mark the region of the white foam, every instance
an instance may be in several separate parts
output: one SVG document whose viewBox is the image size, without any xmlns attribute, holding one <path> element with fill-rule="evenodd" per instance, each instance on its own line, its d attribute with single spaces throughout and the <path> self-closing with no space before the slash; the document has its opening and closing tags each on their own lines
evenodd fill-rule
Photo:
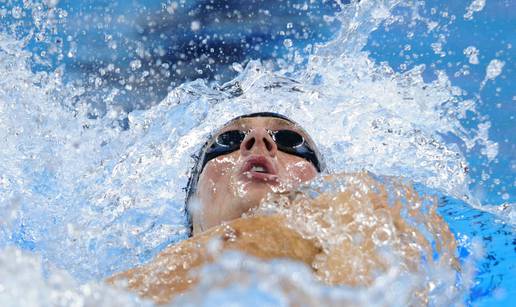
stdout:
<svg viewBox="0 0 516 307">
<path fill-rule="evenodd" d="M 338 18 L 344 23 L 336 38 L 329 43 L 315 47 L 305 68 L 295 69 L 288 63 L 275 72 L 258 61 L 251 61 L 234 80 L 225 87 L 213 88 L 201 80 L 184 84 L 171 91 L 162 102 L 148 110 L 133 111 L 128 116 L 130 129 L 124 132 L 116 122 L 126 115 L 117 107 L 108 105 L 107 116 L 97 119 L 87 116 L 95 109 L 81 101 L 82 88 L 63 84 L 61 69 L 49 74 L 31 72 L 30 65 L 32 55 L 23 50 L 25 41 L 0 33 L 0 137 L 2 144 L 0 159 L 0 247 L 11 244 L 41 255 L 44 267 L 55 266 L 66 271 L 79 282 L 99 280 L 113 273 L 141 263 L 169 244 L 185 238 L 184 191 L 193 162 L 191 157 L 204 142 L 209 133 L 233 117 L 251 112 L 272 111 L 287 115 L 305 127 L 321 148 L 331 172 L 366 170 L 385 175 L 403 176 L 458 197 L 469 195 L 465 158 L 457 146 L 446 142 L 442 136 L 452 135 L 469 148 L 480 144 L 489 160 L 497 156 L 496 146 L 487 139 L 488 122 L 482 124 L 478 130 L 466 129 L 461 122 L 470 113 L 476 113 L 474 104 L 461 98 L 461 90 L 453 86 L 443 71 L 431 83 L 423 80 L 424 66 L 418 66 L 404 73 L 397 73 L 387 63 L 375 63 L 363 49 L 370 34 L 388 17 L 399 1 L 360 1 L 344 7 Z M 17 273 L 18 267 L 10 256 L 16 252 L 7 252 L 0 267 L 15 289 L 35 278 L 38 286 L 30 289 L 38 296 L 47 296 L 52 290 L 44 285 L 49 282 L 37 273 Z M 387 277 L 378 280 L 380 290 L 368 289 L 353 299 L 361 302 L 372 293 L 384 293 Z M 494 62 L 485 79 L 492 80 L 500 74 L 504 63 Z M 234 98 L 227 88 L 237 89 L 237 82 L 243 94 Z M 396 287 L 403 289 L 402 280 L 397 280 Z M 14 298 L 24 293 L 10 292 Z M 286 275 L 299 272 L 292 268 Z M 62 288 L 68 282 L 56 282 Z M 386 302 L 397 297 L 388 295 Z"/>
</svg>

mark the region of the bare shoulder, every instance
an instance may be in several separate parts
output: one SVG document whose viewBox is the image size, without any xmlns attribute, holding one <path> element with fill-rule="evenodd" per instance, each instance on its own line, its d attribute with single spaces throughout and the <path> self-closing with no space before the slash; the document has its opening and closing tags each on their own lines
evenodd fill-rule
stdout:
<svg viewBox="0 0 516 307">
<path fill-rule="evenodd" d="M 221 253 L 227 250 L 238 250 L 265 260 L 277 258 L 286 258 L 298 260 L 310 265 L 319 250 L 313 241 L 305 239 L 297 232 L 286 227 L 281 216 L 275 215 L 273 216 L 259 216 L 237 219 L 226 224 L 215 227 L 178 244 L 167 248 L 149 263 L 116 275 L 108 279 L 108 283 L 123 286 L 135 291 L 140 295 L 151 299 L 159 303 L 164 303 L 170 301 L 174 295 L 185 291 L 197 283 L 197 278 L 193 272 L 197 268 L 212 261 Z"/>
</svg>

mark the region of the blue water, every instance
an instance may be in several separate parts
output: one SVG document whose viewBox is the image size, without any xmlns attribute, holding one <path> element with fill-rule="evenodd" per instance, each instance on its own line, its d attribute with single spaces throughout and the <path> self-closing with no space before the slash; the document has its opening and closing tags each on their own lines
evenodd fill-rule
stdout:
<svg viewBox="0 0 516 307">
<path fill-rule="evenodd" d="M 420 12 L 422 18 L 430 18 L 438 22 L 443 30 L 430 35 L 426 34 L 417 36 L 417 43 L 412 43 L 416 38 L 407 39 L 407 30 L 416 33 L 421 30 L 421 24 L 410 27 L 393 25 L 388 31 L 377 31 L 372 35 L 366 48 L 371 51 L 374 58 L 380 61 L 388 61 L 394 69 L 401 70 L 402 64 L 408 68 L 421 64 L 427 64 L 427 79 L 432 79 L 432 71 L 443 70 L 449 76 L 452 83 L 465 91 L 463 98 L 475 100 L 478 112 L 491 120 L 490 139 L 498 144 L 499 155 L 490 163 L 483 159 L 478 151 L 474 150 L 467 153 L 472 178 L 471 189 L 475 191 L 485 203 L 497 204 L 504 203 L 514 203 L 516 190 L 514 182 L 515 166 L 515 147 L 514 118 L 515 114 L 514 93 L 510 85 L 516 77 L 514 58 L 515 51 L 516 35 L 512 29 L 516 19 L 515 3 L 511 1 L 487 1 L 483 10 L 475 14 L 473 19 L 465 20 L 463 16 L 469 1 L 433 1 L 426 4 Z M 496 58 L 505 60 L 505 68 L 500 77 L 480 88 L 489 61 Z M 479 64 L 470 64 L 463 51 L 469 46 L 475 46 L 479 51 Z M 446 37 L 443 50 L 447 56 L 442 57 L 434 52 L 430 46 L 442 34 Z M 467 75 L 458 73 L 464 65 L 469 66 Z M 407 44 L 412 46 L 411 51 L 404 51 L 401 57 L 400 52 Z M 478 122 L 472 121 L 463 123 L 468 127 L 474 127 Z M 488 178 L 482 179 L 482 173 L 486 173 Z M 431 13 L 433 7 L 436 13 Z M 411 55 L 417 55 L 416 59 Z"/>
<path fill-rule="evenodd" d="M 509 273 L 514 271 L 514 263 L 516 260 L 514 253 L 514 231 L 513 226 L 504 223 L 488 213 L 479 211 L 472 209 L 462 202 L 451 199 L 442 199 L 439 211 L 449 224 L 453 233 L 457 236 L 467 236 L 471 238 L 475 237 L 480 240 L 485 249 L 483 258 L 479 260 L 477 264 L 478 270 L 476 277 L 476 285 L 471 289 L 470 298 L 470 302 L 475 305 L 492 306 L 511 306 L 510 301 L 514 294 L 514 284 L 516 281 L 513 274 Z M 468 252 L 465 248 L 461 248 L 459 254 L 463 258 L 467 256 Z"/>
<path fill-rule="evenodd" d="M 356 13 L 357 32 L 344 25 L 353 15 L 331 19 L 344 9 L 332 2 L 314 2 L 305 9 L 303 1 L 281 3 L 275 11 L 266 0 L 248 7 L 230 1 L 228 11 L 268 9 L 269 13 L 223 19 L 225 7 L 206 8 L 204 1 L 168 2 L 143 1 L 129 3 L 91 0 L 78 2 L 59 1 L 37 2 L 8 1 L 1 4 L 0 70 L 0 126 L 5 144 L 0 155 L 0 248 L 15 247 L 0 254 L 0 289 L 8 289 L 0 301 L 17 306 L 56 291 L 64 303 L 66 289 L 73 293 L 71 300 L 101 302 L 91 297 L 91 288 L 100 293 L 104 305 L 113 305 L 117 298 L 128 304 L 141 304 L 125 292 L 110 292 L 97 284 L 104 277 L 146 261 L 168 245 L 186 238 L 182 197 L 192 162 L 189 157 L 209 132 L 239 113 L 267 109 L 285 113 L 304 125 L 320 145 L 335 172 L 364 168 L 380 174 L 404 176 L 440 191 L 439 213 L 443 216 L 460 243 L 458 253 L 462 260 L 475 258 L 474 284 L 463 300 L 470 306 L 508 306 L 516 294 L 515 181 L 514 80 L 514 60 L 516 5 L 511 1 L 488 1 L 470 17 L 464 17 L 472 1 L 432 1 L 398 5 L 383 18 L 385 1 L 362 1 L 364 7 L 371 2 L 380 24 L 370 23 L 369 11 Z M 265 280 L 259 276 L 277 271 L 275 265 L 258 264 L 264 272 L 251 265 L 250 289 L 236 287 L 209 294 L 217 303 L 234 302 L 242 297 L 255 299 L 264 305 L 284 302 L 284 298 L 256 290 Z M 270 78 L 269 70 L 300 80 L 306 95 L 278 90 L 275 96 L 253 89 Z M 234 102 L 221 100 L 221 92 L 205 84 L 226 82 L 235 77 L 250 89 L 246 97 Z M 225 57 L 214 57 L 214 63 L 195 61 L 212 48 L 223 48 Z M 494 59 L 504 63 L 501 72 L 488 79 L 486 70 Z M 195 48 L 206 34 L 225 33 L 224 40 L 210 40 L 205 47 Z M 207 268 L 213 275 L 231 269 L 231 258 L 222 259 L 221 268 Z M 413 143 L 420 137 L 444 145 L 435 147 Z M 288 263 L 283 274 L 288 275 L 303 270 Z M 372 132 L 363 124 L 378 120 L 379 129 Z M 399 96 L 382 93 L 381 88 L 404 92 Z M 315 45 L 334 40 L 338 43 L 317 49 Z M 252 59 L 260 59 L 262 63 L 252 62 L 247 71 L 239 72 Z M 392 128 L 401 133 L 383 133 L 382 127 Z M 12 290 L 26 288 L 31 297 Z M 470 46 L 478 58 L 464 52 Z M 271 20 L 265 27 L 259 25 L 262 19 Z M 217 15 L 227 23 L 213 22 Z M 340 34 L 350 33 L 350 38 L 338 38 Z M 162 21 L 172 14 L 174 22 Z M 194 21 L 204 21 L 197 30 Z M 146 76 L 153 66 L 157 73 Z M 205 80 L 187 84 L 198 77 Z"/>
</svg>

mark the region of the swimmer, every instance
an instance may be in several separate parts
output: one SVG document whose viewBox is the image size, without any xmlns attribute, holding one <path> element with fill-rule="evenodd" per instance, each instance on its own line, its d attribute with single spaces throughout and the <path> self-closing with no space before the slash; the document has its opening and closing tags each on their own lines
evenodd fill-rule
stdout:
<svg viewBox="0 0 516 307">
<path fill-rule="evenodd" d="M 381 244 L 388 245 L 397 251 L 401 265 L 408 270 L 416 271 L 420 265 L 421 253 L 432 256 L 431 242 L 402 218 L 403 202 L 388 202 L 389 192 L 394 189 L 408 201 L 418 204 L 424 202 L 413 189 L 392 178 L 387 186 L 369 173 L 345 174 L 321 177 L 326 166 L 314 142 L 302 127 L 283 115 L 265 112 L 245 115 L 231 120 L 209 139 L 203 147 L 188 183 L 186 202 L 191 224 L 191 235 L 189 239 L 167 248 L 147 264 L 116 275 L 108 279 L 109 283 L 123 286 L 159 303 L 168 303 L 175 295 L 185 292 L 197 283 L 196 269 L 215 260 L 223 251 L 236 250 L 264 260 L 285 258 L 306 263 L 321 281 L 333 285 L 368 286 L 374 279 L 374 275 L 390 265 L 377 248 Z M 415 206 L 408 212 L 429 227 L 442 254 L 439 260 L 457 268 L 454 256 L 455 242 L 446 224 L 433 210 L 422 217 Z M 314 198 L 299 190 L 302 185 L 315 179 L 341 187 L 330 193 L 323 191 Z M 361 223 L 356 220 L 360 213 L 377 222 Z M 414 295 L 423 303 L 425 289 Z M 357 242 L 355 234 L 361 234 L 362 239 Z"/>
</svg>

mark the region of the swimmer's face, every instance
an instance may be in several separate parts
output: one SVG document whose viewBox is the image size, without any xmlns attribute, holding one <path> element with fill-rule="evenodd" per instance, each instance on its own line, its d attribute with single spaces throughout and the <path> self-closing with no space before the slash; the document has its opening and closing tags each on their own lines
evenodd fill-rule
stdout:
<svg viewBox="0 0 516 307">
<path fill-rule="evenodd" d="M 285 120 L 268 117 L 253 117 L 249 118 L 243 118 L 230 123 L 222 129 L 215 137 L 225 132 L 235 130 L 248 132 L 237 150 L 227 154 L 216 157 L 207 163 L 199 177 L 195 201 L 190 206 L 195 234 L 209 228 L 240 217 L 244 213 L 257 206 L 269 192 L 279 192 L 292 189 L 302 183 L 313 179 L 317 174 L 317 170 L 313 164 L 301 157 L 281 151 L 268 131 L 289 130 L 297 132 L 308 142 L 310 138 L 303 131 L 293 124 Z"/>
</svg>

